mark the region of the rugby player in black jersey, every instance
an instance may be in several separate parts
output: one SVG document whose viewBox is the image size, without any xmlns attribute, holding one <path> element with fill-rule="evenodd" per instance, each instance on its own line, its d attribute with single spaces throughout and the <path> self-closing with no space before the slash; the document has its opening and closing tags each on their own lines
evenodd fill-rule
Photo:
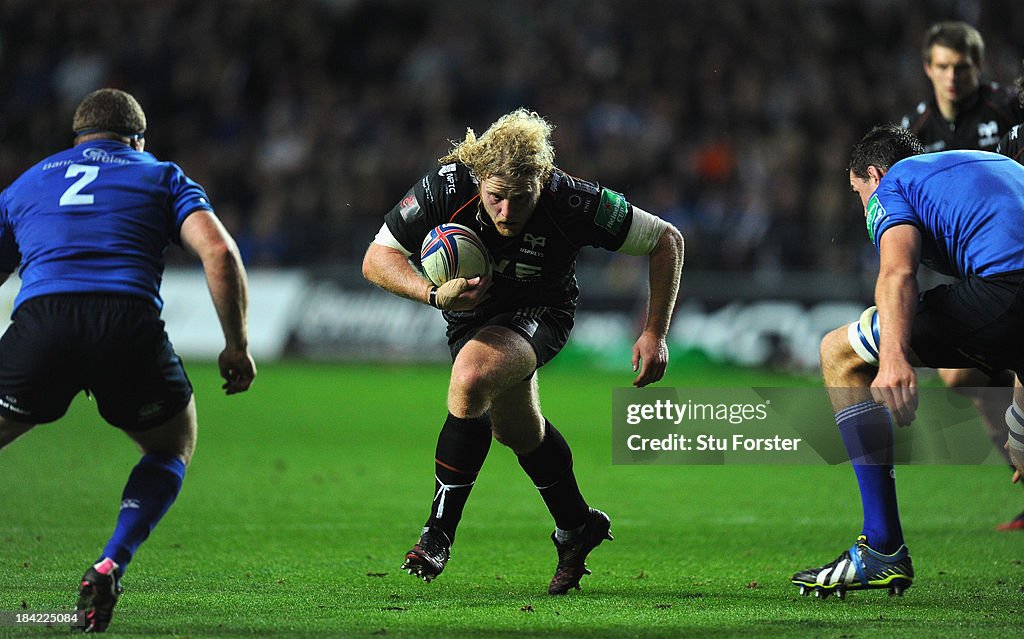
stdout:
<svg viewBox="0 0 1024 639">
<path fill-rule="evenodd" d="M 1024 109 L 1014 88 L 980 81 L 985 51 L 984 39 L 975 28 L 963 22 L 952 21 L 933 24 L 926 33 L 922 45 L 923 67 L 933 87 L 933 96 L 918 105 L 915 113 L 903 117 L 902 126 L 909 129 L 919 138 L 927 152 L 962 149 L 996 151 L 1000 139 L 1008 134 L 1012 126 L 1024 120 Z M 980 414 L 991 439 L 1000 450 L 1007 437 L 1004 414 L 1007 401 L 996 389 L 1004 387 L 1008 398 L 1014 374 L 1007 370 L 990 376 L 975 369 L 943 369 L 937 372 L 946 385 L 970 396 Z M 1011 520 L 996 526 L 1001 531 L 1024 530 L 1024 511 Z"/>
<path fill-rule="evenodd" d="M 646 323 L 633 348 L 634 386 L 645 386 L 662 378 L 668 362 L 667 335 L 683 262 L 683 238 L 673 226 L 633 205 L 616 192 L 573 177 L 555 167 L 550 124 L 535 112 L 519 109 L 501 117 L 479 138 L 471 130 L 390 211 L 364 258 L 363 273 L 368 280 L 394 294 L 443 310 L 453 364 L 447 399 L 448 413 L 438 438 L 435 460 L 435 495 L 420 538 L 406 556 L 403 568 L 429 582 L 444 570 L 469 493 L 488 452 L 492 437 L 512 450 L 538 490 L 554 520 L 558 563 L 547 592 L 556 596 L 579 586 L 588 554 L 610 535 L 610 517 L 586 503 L 574 477 L 572 454 L 564 438 L 541 413 L 536 371 L 560 352 L 570 333 L 579 294 L 574 270 L 577 254 L 584 245 L 648 257 L 650 294 Z M 435 226 L 451 221 L 475 229 L 495 262 L 492 277 L 456 278 L 436 288 L 408 260 L 417 258 L 423 238 Z"/>
<path fill-rule="evenodd" d="M 993 82 L 981 83 L 981 73 L 985 50 L 984 42 L 979 32 L 964 22 L 941 22 L 931 26 L 925 36 L 922 48 L 923 68 L 933 87 L 932 95 L 918 104 L 914 113 L 903 116 L 901 126 L 910 129 L 921 141 L 927 152 L 962 149 L 994 151 L 1000 138 L 1014 125 L 1024 120 L 1024 110 L 1013 87 L 1005 87 Z"/>
<path fill-rule="evenodd" d="M 1024 117 L 1022 117 L 1021 123 L 1014 125 L 1010 130 L 1000 141 L 995 152 L 1008 156 L 1020 163 L 1024 164 Z M 1020 105 L 1024 110 L 1024 72 L 1015 81 Z"/>
</svg>

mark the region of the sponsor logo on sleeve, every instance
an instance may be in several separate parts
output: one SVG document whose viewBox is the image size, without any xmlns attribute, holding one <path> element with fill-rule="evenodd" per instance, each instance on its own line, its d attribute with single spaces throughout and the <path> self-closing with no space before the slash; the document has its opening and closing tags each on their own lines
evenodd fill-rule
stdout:
<svg viewBox="0 0 1024 639">
<path fill-rule="evenodd" d="M 562 181 L 562 174 L 556 170 L 552 175 L 549 184 L 549 190 L 553 192 L 557 192 Z"/>
<path fill-rule="evenodd" d="M 612 234 L 618 233 L 622 226 L 626 218 L 628 212 L 629 206 L 625 198 L 621 195 L 608 189 L 602 189 L 599 205 L 595 220 L 597 225 Z"/>
<path fill-rule="evenodd" d="M 452 196 L 456 191 L 456 163 L 444 164 L 439 170 L 437 174 L 445 179 L 445 193 Z"/>
<path fill-rule="evenodd" d="M 888 213 L 881 204 L 876 194 L 873 194 L 868 201 L 866 213 L 866 225 L 870 240 L 874 243 L 876 238 L 875 234 L 878 226 Z"/>
<path fill-rule="evenodd" d="M 421 209 L 419 204 L 413 191 L 407 192 L 407 194 L 399 204 L 399 212 L 403 220 L 407 222 L 411 222 L 421 216 Z"/>
</svg>

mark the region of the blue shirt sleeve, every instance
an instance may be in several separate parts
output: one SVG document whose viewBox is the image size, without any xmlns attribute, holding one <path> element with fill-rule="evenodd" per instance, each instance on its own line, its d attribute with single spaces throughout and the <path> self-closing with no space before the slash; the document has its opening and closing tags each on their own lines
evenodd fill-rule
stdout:
<svg viewBox="0 0 1024 639">
<path fill-rule="evenodd" d="M 922 222 L 918 214 L 899 190 L 897 183 L 883 179 L 874 194 L 869 198 L 866 216 L 866 222 L 869 235 L 876 248 L 880 250 L 880 237 L 889 229 L 895 226 L 909 224 L 922 229 Z"/>
<path fill-rule="evenodd" d="M 174 217 L 174 228 L 171 238 L 174 243 L 181 245 L 180 232 L 181 226 L 188 215 L 197 210 L 207 210 L 213 212 L 213 208 L 203 187 L 185 175 L 178 165 L 171 163 L 171 169 L 172 173 L 169 180 L 170 195 Z"/>
</svg>

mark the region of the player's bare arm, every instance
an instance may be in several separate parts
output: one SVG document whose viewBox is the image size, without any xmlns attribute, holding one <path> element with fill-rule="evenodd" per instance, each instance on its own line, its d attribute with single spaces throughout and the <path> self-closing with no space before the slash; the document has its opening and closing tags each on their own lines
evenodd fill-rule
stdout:
<svg viewBox="0 0 1024 639">
<path fill-rule="evenodd" d="M 917 228 L 910 225 L 900 225 L 887 230 L 880 240 L 880 269 L 876 285 L 875 298 L 880 320 L 879 370 L 872 384 L 872 394 L 877 401 L 889 407 L 899 425 L 904 426 L 912 422 L 917 406 L 917 376 L 913 366 L 919 362 L 910 347 L 911 322 L 916 310 L 918 294 L 918 286 L 916 275 L 920 260 L 921 236 Z"/>
<path fill-rule="evenodd" d="M 666 226 L 654 249 L 650 254 L 649 279 L 650 294 L 645 328 L 633 347 L 632 361 L 633 369 L 639 372 L 633 383 L 637 388 L 661 380 L 667 368 L 669 354 L 666 340 L 673 310 L 675 305 L 683 262 L 684 244 L 682 235 L 673 226 Z"/>
<path fill-rule="evenodd" d="M 181 227 L 182 244 L 202 262 L 208 286 L 225 338 L 225 347 L 218 359 L 221 374 L 225 381 L 223 387 L 228 395 L 246 391 L 251 385 L 256 373 L 256 368 L 248 349 L 247 326 L 248 291 L 246 271 L 234 241 L 215 215 L 207 210 L 197 210 L 187 217 Z"/>
<path fill-rule="evenodd" d="M 392 294 L 423 303 L 430 303 L 431 293 L 434 285 L 418 273 L 402 252 L 395 248 L 374 242 L 370 246 L 365 254 L 362 266 L 362 273 L 367 280 Z M 488 277 L 456 278 L 438 287 L 434 297 L 434 305 L 443 310 L 468 310 L 474 308 L 483 300 L 490 282 Z"/>
</svg>

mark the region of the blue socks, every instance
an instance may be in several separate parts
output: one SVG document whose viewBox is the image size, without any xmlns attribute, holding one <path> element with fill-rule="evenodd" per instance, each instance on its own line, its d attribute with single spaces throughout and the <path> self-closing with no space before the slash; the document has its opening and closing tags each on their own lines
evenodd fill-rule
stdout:
<svg viewBox="0 0 1024 639">
<path fill-rule="evenodd" d="M 103 551 L 102 558 L 111 558 L 120 568 L 122 573 L 141 543 L 146 540 L 153 529 L 176 499 L 182 485 L 185 472 L 185 463 L 177 457 L 147 454 L 143 456 L 131 473 L 122 495 L 121 507 L 114 532 Z"/>
<path fill-rule="evenodd" d="M 873 401 L 865 401 L 848 407 L 836 413 L 835 418 L 855 472 L 860 491 L 864 516 L 862 534 L 867 537 L 870 547 L 883 554 L 892 554 L 904 543 L 898 510 L 894 476 L 892 423 L 890 413 L 884 406 Z"/>
</svg>

